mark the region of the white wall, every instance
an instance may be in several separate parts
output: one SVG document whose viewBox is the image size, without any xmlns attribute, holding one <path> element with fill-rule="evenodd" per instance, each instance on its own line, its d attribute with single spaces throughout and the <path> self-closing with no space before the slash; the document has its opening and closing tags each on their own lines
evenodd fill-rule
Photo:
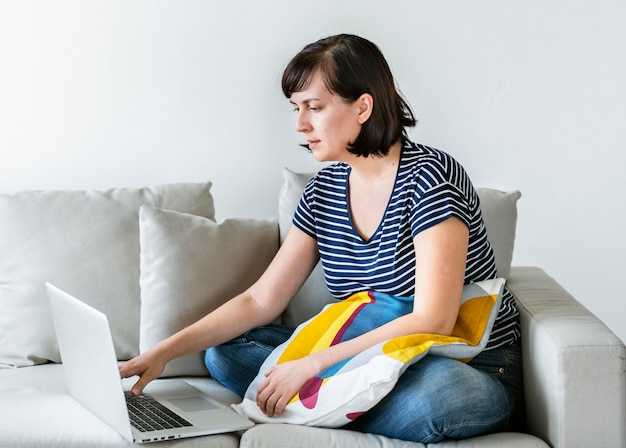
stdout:
<svg viewBox="0 0 626 448">
<path fill-rule="evenodd" d="M 625 253 L 626 125 L 626 2 L 619 0 L 528 0 L 524 1 L 478 0 L 319 0 L 315 2 L 242 0 L 236 1 L 0 1 L 0 191 L 23 189 L 103 188 L 212 179 L 219 217 L 274 217 L 283 166 L 305 171 L 318 167 L 309 154 L 299 148 L 291 111 L 279 88 L 283 66 L 305 43 L 338 32 L 359 33 L 380 45 L 421 123 L 412 135 L 417 140 L 452 153 L 465 165 L 477 185 L 521 190 L 515 264 L 541 265 L 626 341 L 626 304 L 620 282 L 626 271 Z"/>
</svg>

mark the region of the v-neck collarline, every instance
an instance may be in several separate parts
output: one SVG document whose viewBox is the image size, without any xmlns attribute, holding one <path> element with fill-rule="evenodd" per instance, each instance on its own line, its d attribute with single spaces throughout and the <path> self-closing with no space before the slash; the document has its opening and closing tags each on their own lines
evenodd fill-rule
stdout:
<svg viewBox="0 0 626 448">
<path fill-rule="evenodd" d="M 346 163 L 347 169 L 347 173 L 344 181 L 345 183 L 345 210 L 352 234 L 359 239 L 360 243 L 367 245 L 374 241 L 382 228 L 389 210 L 390 205 L 396 191 L 399 176 L 403 164 L 404 156 L 404 141 L 403 141 L 400 148 L 400 154 L 392 188 L 383 213 L 377 226 L 373 233 L 366 239 L 357 229 L 354 223 L 351 208 L 349 185 L 349 181 L 352 170 L 352 167 Z"/>
</svg>

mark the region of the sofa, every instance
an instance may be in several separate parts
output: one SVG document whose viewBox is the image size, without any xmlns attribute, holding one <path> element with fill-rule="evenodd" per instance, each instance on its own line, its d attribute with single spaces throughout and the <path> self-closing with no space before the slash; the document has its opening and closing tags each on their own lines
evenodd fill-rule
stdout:
<svg viewBox="0 0 626 448">
<path fill-rule="evenodd" d="M 0 194 L 0 431 L 0 447 L 121 447 L 129 444 L 69 396 L 45 290 L 44 282 L 51 282 L 108 315 L 118 360 L 124 361 L 190 323 L 250 285 L 267 266 L 284 237 L 301 191 L 312 173 L 296 173 L 286 169 L 275 219 L 239 218 L 215 222 L 215 206 L 210 182 L 169 184 L 142 188 L 114 188 L 103 191 L 23 191 Z M 480 200 L 499 271 L 517 300 L 521 316 L 526 418 L 523 431 L 492 434 L 461 441 L 448 440 L 428 447 L 492 447 L 525 448 L 626 447 L 626 352 L 623 342 L 540 267 L 511 266 L 520 193 L 478 188 Z M 306 447 L 417 448 L 425 445 L 339 429 L 269 423 L 259 424 L 244 432 L 159 442 L 162 447 L 232 447 L 253 448 Z M 162 377 L 181 377 L 227 405 L 242 400 L 210 378 L 200 353 L 170 362 Z M 324 285 L 323 274 L 318 265 L 280 320 L 294 326 L 319 312 L 324 305 L 333 301 Z M 133 379 L 122 381 L 127 387 Z"/>
</svg>

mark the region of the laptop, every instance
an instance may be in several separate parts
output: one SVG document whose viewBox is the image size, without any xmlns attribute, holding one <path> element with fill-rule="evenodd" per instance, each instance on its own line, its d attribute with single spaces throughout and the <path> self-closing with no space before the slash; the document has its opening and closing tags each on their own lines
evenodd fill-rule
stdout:
<svg viewBox="0 0 626 448">
<path fill-rule="evenodd" d="M 126 440 L 136 443 L 143 443 L 230 432 L 248 429 L 255 424 L 228 407 L 216 401 L 183 380 L 156 380 L 149 384 L 140 397 L 134 397 L 123 388 L 107 316 L 51 284 L 45 283 L 52 308 L 53 318 L 70 394 L 76 400 L 119 433 Z M 136 407 L 148 407 L 153 414 L 130 417 Z"/>
</svg>

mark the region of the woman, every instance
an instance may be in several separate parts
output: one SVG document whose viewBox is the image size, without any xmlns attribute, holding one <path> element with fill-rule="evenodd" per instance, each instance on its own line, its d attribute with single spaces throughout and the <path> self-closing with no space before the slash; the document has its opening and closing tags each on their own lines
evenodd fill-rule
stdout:
<svg viewBox="0 0 626 448">
<path fill-rule="evenodd" d="M 414 311 L 363 335 L 295 361 L 270 368 L 257 393 L 258 406 L 269 416 L 280 415 L 289 400 L 317 373 L 384 340 L 414 333 L 450 334 L 457 318 L 463 284 L 497 277 L 493 252 L 487 238 L 476 193 L 464 169 L 448 154 L 408 141 L 405 129 L 416 124 L 412 112 L 397 91 L 390 69 L 376 45 L 354 35 L 337 35 L 309 44 L 289 63 L 283 75 L 282 88 L 297 114 L 296 126 L 316 160 L 337 162 L 322 170 L 307 185 L 287 237 L 268 269 L 252 287 L 190 326 L 120 367 L 122 377 L 140 375 L 132 393 L 140 393 L 147 383 L 158 376 L 170 359 L 206 349 L 206 365 L 215 379 L 242 396 L 268 354 L 291 335 L 292 329 L 269 324 L 284 310 L 321 257 L 329 289 L 336 298 L 343 299 L 358 291 L 375 290 L 393 295 L 414 297 Z M 487 349 L 468 364 L 447 358 L 428 356 L 408 369 L 389 396 L 346 428 L 425 443 L 437 442 L 445 438 L 464 438 L 506 429 L 514 408 L 520 406 L 521 370 L 518 315 L 512 295 L 506 291 Z"/>
</svg>

